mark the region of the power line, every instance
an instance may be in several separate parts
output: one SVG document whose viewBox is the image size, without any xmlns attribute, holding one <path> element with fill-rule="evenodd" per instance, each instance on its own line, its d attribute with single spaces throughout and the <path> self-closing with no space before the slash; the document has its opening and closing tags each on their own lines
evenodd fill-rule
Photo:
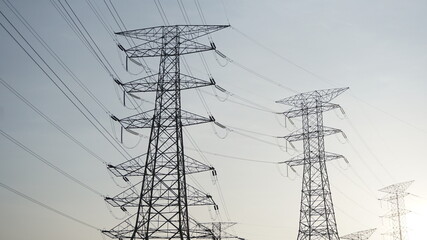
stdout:
<svg viewBox="0 0 427 240">
<path fill-rule="evenodd" d="M 89 97 L 93 99 L 98 106 L 100 106 L 101 109 L 108 114 L 110 113 L 108 109 L 106 107 L 90 90 L 74 73 L 62 60 L 56 53 L 27 21 L 13 5 L 9 0 L 3 0 L 10 10 L 17 16 L 20 21 L 29 31 L 45 49 L 57 62 L 80 87 L 87 93 Z"/>
<path fill-rule="evenodd" d="M 33 198 L 32 198 L 25 194 L 5 184 L 0 182 L 0 186 L 5 189 L 29 201 L 42 207 L 59 215 L 69 219 L 85 226 L 99 231 L 100 230 L 99 228 L 84 221 L 80 220 L 65 213 L 61 211 L 47 205 Z"/>
<path fill-rule="evenodd" d="M 353 130 L 362 142 L 365 147 L 371 155 L 386 173 L 390 178 L 391 180 L 395 181 L 395 179 L 394 177 L 388 170 L 376 155 L 369 145 L 368 144 L 362 137 L 362 136 L 355 126 L 349 118 L 347 118 L 349 124 Z"/>
<path fill-rule="evenodd" d="M 337 85 L 336 83 L 326 79 L 315 73 L 300 65 L 288 58 L 281 55 L 275 51 L 256 40 L 235 27 L 230 27 L 238 33 L 252 42 L 261 48 L 271 53 L 277 57 L 283 60 L 297 68 L 315 77 L 332 85 Z"/>
<path fill-rule="evenodd" d="M 79 180 L 63 170 L 50 162 L 33 151 L 17 140 L 2 130 L 0 128 L 0 134 L 2 135 L 10 141 L 33 156 L 46 165 L 59 173 L 74 182 L 90 191 L 95 194 L 102 197 L 103 195 L 98 191 L 84 183 Z"/>
<path fill-rule="evenodd" d="M 78 17 L 74 12 L 74 11 L 67 2 L 69 9 L 74 13 L 71 15 L 65 6 L 60 2 L 61 7 L 57 5 L 57 3 L 53 1 L 50 2 L 52 3 L 63 18 L 74 32 L 95 58 L 101 65 L 106 72 L 116 81 L 120 82 L 120 79 L 114 69 L 111 65 L 97 45 L 88 31 L 86 30 L 83 24 Z M 134 100 L 127 95 L 123 96 L 128 99 L 134 107 L 136 109 L 140 107 L 135 105 Z M 150 72 L 149 68 L 147 68 L 141 65 L 146 71 Z M 91 38 L 91 41 L 87 40 Z M 84 28 L 82 31 L 81 28 Z M 85 35 L 86 32 L 87 38 Z M 74 14 L 74 18 L 72 16 Z M 129 40 L 127 40 L 129 44 Z"/>
<path fill-rule="evenodd" d="M 219 153 L 216 153 L 204 150 L 200 150 L 192 148 L 187 148 L 188 150 L 199 151 L 205 154 L 216 156 L 220 157 L 233 159 L 242 161 L 259 163 L 272 164 L 278 164 L 277 162 L 273 162 L 267 161 L 259 160 L 248 158 L 241 157 L 228 155 Z"/>
<path fill-rule="evenodd" d="M 0 83 L 10 91 L 34 111 L 49 123 L 71 140 L 91 155 L 100 162 L 106 165 L 106 161 L 99 156 L 82 143 L 75 138 L 69 133 L 60 126 L 54 121 L 46 115 L 39 109 L 36 107 L 29 101 L 25 98 L 17 91 L 13 88 L 5 81 L 1 78 L 0 79 Z"/>
<path fill-rule="evenodd" d="M 28 56 L 61 92 L 78 110 L 107 141 L 126 159 L 128 159 L 111 140 L 106 136 L 108 135 L 114 139 L 111 135 L 99 121 L 74 93 L 50 66 L 43 58 L 33 47 L 4 14 L 0 9 L 1 16 L 2 15 L 18 34 L 37 56 L 55 77 L 59 81 L 60 81 L 67 91 L 67 92 L 60 86 L 48 72 L 30 53 L 18 40 L 5 26 L 1 21 L 0 24 L 2 27 Z M 105 132 L 105 133 L 94 123 L 96 122 Z M 119 145 L 123 150 L 123 146 Z M 93 120 L 90 118 L 92 116 Z M 126 152 L 129 156 L 130 155 Z"/>
<path fill-rule="evenodd" d="M 294 93 L 298 93 L 299 92 L 295 90 L 284 85 L 279 82 L 272 79 L 264 75 L 257 72 L 246 66 L 227 56 L 221 52 L 217 50 L 216 49 L 216 53 L 221 57 L 225 59 L 229 62 L 246 71 L 257 77 L 274 85 L 284 89 L 290 92 Z"/>
<path fill-rule="evenodd" d="M 306 68 L 292 60 L 280 54 L 276 51 L 270 48 L 258 41 L 243 32 L 235 27 L 230 27 L 242 36 L 246 38 L 252 42 L 256 45 L 286 62 L 299 69 L 307 73 L 315 78 L 327 83 L 333 86 L 338 86 L 339 84 L 329 79 L 327 79 L 312 71 Z M 350 93 L 350 96 L 362 103 L 400 122 L 414 129 L 422 131 L 427 134 L 427 130 L 419 127 L 394 115 L 358 97 L 354 93 Z"/>
</svg>

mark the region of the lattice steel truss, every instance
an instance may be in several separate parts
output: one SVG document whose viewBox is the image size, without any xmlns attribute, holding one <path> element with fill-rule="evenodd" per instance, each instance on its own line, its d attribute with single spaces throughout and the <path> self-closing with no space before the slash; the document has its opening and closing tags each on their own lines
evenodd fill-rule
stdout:
<svg viewBox="0 0 427 240">
<path fill-rule="evenodd" d="M 186 175 L 210 170 L 214 168 L 185 155 L 184 150 L 182 127 L 197 124 L 214 121 L 213 117 L 204 117 L 185 111 L 181 109 L 181 90 L 205 86 L 214 84 L 213 80 L 206 81 L 186 75 L 180 73 L 180 55 L 205 51 L 215 49 L 215 44 L 204 45 L 195 41 L 198 37 L 229 27 L 224 25 L 177 25 L 156 27 L 120 32 L 116 34 L 141 40 L 141 44 L 124 50 L 128 58 L 160 57 L 159 74 L 138 79 L 128 83 L 120 83 L 125 91 L 130 94 L 145 92 L 156 92 L 155 105 L 154 110 L 140 113 L 132 116 L 120 119 L 113 117 L 127 130 L 146 128 L 151 128 L 147 153 L 116 166 L 109 165 L 108 169 L 115 175 L 128 180 L 128 177 L 142 177 L 142 181 L 113 197 L 106 197 L 106 202 L 115 207 L 119 207 L 123 210 L 132 207 L 137 209 L 136 213 L 112 229 L 103 231 L 108 237 L 120 239 L 179 239 L 184 240 L 200 238 L 213 238 L 212 230 L 189 217 L 188 206 L 211 205 L 217 206 L 210 196 L 187 184 Z"/>
<path fill-rule="evenodd" d="M 397 183 L 381 189 L 379 191 L 387 194 L 379 200 L 388 202 L 390 204 L 391 208 L 390 212 L 383 216 L 381 216 L 390 219 L 392 226 L 392 231 L 384 234 L 385 235 L 391 236 L 393 240 L 405 240 L 406 238 L 407 230 L 405 218 L 405 215 L 411 211 L 405 209 L 405 203 L 404 198 L 410 194 L 406 191 L 409 187 L 414 181 L 406 181 L 408 182 Z"/>
<path fill-rule="evenodd" d="M 229 228 L 237 224 L 238 223 L 232 222 L 213 222 L 209 223 L 205 223 L 202 225 L 206 226 L 209 226 L 212 232 L 212 240 L 232 239 L 245 240 L 245 239 L 229 233 L 227 231 Z"/>
<path fill-rule="evenodd" d="M 371 229 L 367 230 L 360 231 L 353 233 L 342 236 L 341 235 L 341 239 L 354 240 L 368 240 L 372 235 L 375 231 L 377 229 Z"/>
<path fill-rule="evenodd" d="M 293 108 L 283 113 L 288 118 L 302 117 L 302 129 L 284 137 L 288 142 L 303 141 L 303 153 L 290 160 L 285 162 L 291 168 L 295 166 L 303 165 L 303 175 L 301 199 L 299 230 L 297 240 L 339 240 L 339 238 L 335 216 L 330 187 L 326 165 L 326 161 L 344 157 L 341 155 L 325 152 L 324 137 L 333 134 L 342 132 L 340 130 L 323 126 L 323 112 L 341 107 L 338 105 L 329 102 L 349 88 L 338 88 L 336 89 L 319 90 L 300 94 L 277 101 L 276 102 L 292 106 Z"/>
</svg>

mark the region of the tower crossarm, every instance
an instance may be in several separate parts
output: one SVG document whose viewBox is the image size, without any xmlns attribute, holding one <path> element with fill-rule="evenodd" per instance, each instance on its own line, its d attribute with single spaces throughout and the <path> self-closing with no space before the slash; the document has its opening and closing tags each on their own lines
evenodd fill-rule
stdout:
<svg viewBox="0 0 427 240">
<path fill-rule="evenodd" d="M 155 112 L 152 110 L 140 113 L 118 120 L 124 129 L 132 129 L 151 128 L 153 117 L 150 113 Z M 212 116 L 208 117 L 204 117 L 181 109 L 181 114 L 180 118 L 181 120 L 182 126 L 187 126 L 200 124 L 209 122 L 213 122 L 216 120 Z M 164 118 L 162 124 L 167 127 L 173 128 L 175 127 L 172 123 L 175 118 L 171 117 L 167 117 L 169 118 Z M 174 113 L 177 114 L 179 113 Z"/>
<path fill-rule="evenodd" d="M 290 142 L 299 141 L 306 139 L 316 138 L 324 136 L 327 136 L 338 133 L 342 133 L 342 130 L 328 127 L 322 127 L 324 128 L 320 131 L 313 131 L 307 132 L 302 129 L 296 131 L 291 134 L 284 137 L 283 138 L 288 141 Z"/>
<path fill-rule="evenodd" d="M 122 177 L 126 179 L 127 177 L 140 176 L 144 176 L 145 160 L 146 154 L 138 156 L 120 164 L 116 165 L 110 165 L 112 164 L 107 165 L 108 170 L 112 173 L 117 177 Z M 186 174 L 191 174 L 209 171 L 213 171 L 213 174 L 215 174 L 215 168 L 212 166 L 203 163 L 189 156 L 185 155 L 185 162 Z M 151 173 L 146 173 L 149 174 Z"/>
<path fill-rule="evenodd" d="M 179 52 L 173 54 L 174 49 L 171 48 L 157 47 L 158 43 L 148 42 L 141 44 L 131 48 L 124 50 L 129 58 L 156 57 L 161 56 L 166 52 L 166 54 L 171 55 L 175 54 L 178 55 L 182 55 L 201 52 L 212 50 L 214 50 L 214 47 L 210 45 L 206 45 L 193 41 L 188 41 L 180 44 Z"/>
<path fill-rule="evenodd" d="M 109 164 L 107 165 L 107 169 L 114 175 L 117 177 L 138 176 L 139 176 L 143 173 L 141 173 L 144 169 L 144 162 L 146 157 L 146 153 L 128 160 L 127 161 L 117 165 L 113 165 Z"/>
<path fill-rule="evenodd" d="M 297 156 L 287 161 L 281 162 L 278 164 L 283 163 L 287 164 L 290 167 L 300 166 L 305 164 L 312 163 L 317 163 L 321 161 L 323 161 L 321 162 L 330 161 L 342 158 L 343 159 L 346 161 L 347 161 L 345 157 L 343 155 L 327 152 L 325 153 L 325 157 L 324 159 L 320 159 L 317 157 L 306 158 L 304 155 L 305 154 L 300 154 Z"/>
<path fill-rule="evenodd" d="M 349 89 L 348 87 L 344 88 L 338 88 L 321 90 L 317 90 L 309 92 L 299 94 L 286 98 L 276 101 L 276 103 L 279 103 L 297 107 L 306 106 L 313 106 L 317 103 L 315 102 L 320 102 L 324 103 L 329 102 L 333 99 L 335 98 L 345 91 Z"/>
<path fill-rule="evenodd" d="M 158 74 L 152 75 L 137 79 L 127 83 L 121 84 L 125 92 L 130 93 L 153 92 L 157 91 L 158 85 Z M 215 85 L 213 78 L 209 81 L 204 80 L 200 79 L 184 74 L 179 74 L 180 80 L 179 90 L 183 90 Z M 160 89 L 166 91 L 176 91 L 176 89 Z"/>
<path fill-rule="evenodd" d="M 135 189 L 141 188 L 141 181 L 131 187 L 113 197 L 105 197 L 105 201 L 109 204 L 114 207 L 120 207 L 123 211 L 128 207 L 137 207 L 140 205 L 139 198 L 139 191 Z M 192 186 L 187 184 L 186 188 L 188 195 L 188 206 L 214 206 L 217 210 L 217 205 L 213 199 L 211 195 L 204 193 Z M 178 206 L 179 202 L 172 204 L 165 205 L 162 201 L 154 201 L 153 206 L 163 207 L 161 206 Z M 147 206 L 151 203 L 147 202 L 143 202 L 141 206 Z M 177 198 L 179 197 L 177 192 L 175 192 L 175 197 Z M 164 198 L 169 198 L 172 196 L 164 196 Z M 160 198 L 157 200 L 161 200 Z"/>
<path fill-rule="evenodd" d="M 404 209 L 397 209 L 399 210 L 392 211 L 386 214 L 381 216 L 381 217 L 386 218 L 395 218 L 403 216 L 411 212 L 410 210 Z"/>
<path fill-rule="evenodd" d="M 181 42 L 193 40 L 211 33 L 221 30 L 221 29 L 229 27 L 229 25 L 172 25 L 168 26 L 161 26 L 145 28 L 120 32 L 117 32 L 116 34 L 141 40 L 151 42 L 155 41 L 162 42 L 160 41 L 164 35 L 174 34 L 178 34 L 183 39 Z"/>
<path fill-rule="evenodd" d="M 170 228 L 163 231 L 154 238 L 153 235 L 156 229 L 143 229 L 144 231 L 139 231 L 133 236 L 134 224 L 137 214 L 133 214 L 125 220 L 111 229 L 112 230 L 102 230 L 102 233 L 111 238 L 120 239 L 170 239 L 179 239 L 175 230 Z M 190 231 L 190 239 L 213 239 L 214 235 L 212 229 L 211 229 L 203 224 L 196 222 L 193 218 L 189 217 Z M 165 222 L 161 221 L 157 223 L 160 225 L 167 224 L 178 224 L 175 222 Z M 146 226 L 146 219 L 140 223 L 143 228 Z"/>
<path fill-rule="evenodd" d="M 349 240 L 368 240 L 376 230 L 375 227 L 374 229 L 370 229 L 356 232 L 339 237 L 342 239 Z"/>
<path fill-rule="evenodd" d="M 405 192 L 398 192 L 396 193 L 392 193 L 394 194 L 387 195 L 379 199 L 380 200 L 389 202 L 394 203 L 398 200 L 407 196 L 410 195 L 409 193 Z"/>
<path fill-rule="evenodd" d="M 230 239 L 235 239 L 244 240 L 244 238 L 239 237 L 235 235 L 228 233 L 226 230 L 233 226 L 237 224 L 238 223 L 232 222 L 211 222 L 209 223 L 200 223 L 201 226 L 205 228 L 209 228 L 213 235 L 213 240 Z"/>
<path fill-rule="evenodd" d="M 341 108 L 340 105 L 331 103 L 323 102 L 318 102 L 317 106 L 303 107 L 304 108 L 299 107 L 295 107 L 285 112 L 282 114 L 288 118 L 293 118 L 302 116 L 305 114 L 314 114 L 318 111 L 326 112 L 327 111 L 338 108 Z"/>
<path fill-rule="evenodd" d="M 193 41 L 196 39 L 224 28 L 229 27 L 229 25 L 174 25 L 172 26 L 162 26 L 119 32 L 116 34 L 144 41 L 141 44 L 124 50 L 130 58 L 147 57 L 152 57 L 164 55 L 164 53 L 169 54 L 169 56 L 186 54 L 216 49 L 213 43 L 209 46 Z M 166 36 L 172 38 L 179 37 L 180 48 L 178 53 L 171 45 L 164 42 Z"/>
<path fill-rule="evenodd" d="M 383 188 L 379 189 L 379 191 L 392 194 L 406 191 L 409 187 L 414 181 L 412 180 L 413 181 L 408 181 L 391 185 Z"/>
</svg>

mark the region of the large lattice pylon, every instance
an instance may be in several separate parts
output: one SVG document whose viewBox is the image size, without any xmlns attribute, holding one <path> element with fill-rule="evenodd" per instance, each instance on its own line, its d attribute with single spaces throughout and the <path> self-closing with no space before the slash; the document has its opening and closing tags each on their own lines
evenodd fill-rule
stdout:
<svg viewBox="0 0 427 240">
<path fill-rule="evenodd" d="M 387 194 L 379 200 L 384 201 L 390 203 L 390 212 L 383 216 L 381 216 L 390 219 L 392 226 L 392 231 L 388 232 L 384 234 L 390 236 L 394 240 L 405 240 L 406 238 L 407 231 L 405 215 L 411 212 L 405 208 L 405 203 L 404 198 L 410 194 L 406 191 L 414 181 L 407 181 L 388 186 L 383 188 L 378 191 L 382 192 Z"/>
<path fill-rule="evenodd" d="M 303 165 L 303 173 L 300 214 L 299 230 L 297 240 L 339 240 L 337 226 L 326 165 L 327 161 L 344 158 L 342 155 L 331 153 L 325 151 L 324 138 L 326 136 L 341 132 L 341 130 L 323 126 L 323 112 L 341 107 L 338 105 L 329 102 L 349 88 L 338 88 L 336 89 L 319 90 L 300 94 L 277 101 L 276 102 L 292 106 L 293 108 L 283 113 L 288 118 L 302 117 L 302 129 L 296 131 L 284 137 L 288 142 L 303 141 L 303 153 L 290 160 L 285 162 L 290 167 Z"/>
<path fill-rule="evenodd" d="M 130 177 L 143 177 L 141 181 L 116 196 L 106 198 L 107 203 L 125 210 L 132 207 L 137 209 L 135 213 L 111 230 L 104 230 L 103 233 L 112 238 L 123 239 L 158 239 L 162 240 L 171 239 L 187 240 L 197 238 L 212 238 L 212 230 L 189 217 L 188 206 L 212 205 L 216 206 L 211 196 L 187 184 L 186 175 L 211 170 L 211 166 L 206 165 L 184 154 L 184 144 L 182 127 L 201 123 L 214 121 L 213 116 L 203 117 L 181 109 L 181 90 L 213 85 L 214 81 L 206 81 L 182 74 L 180 70 L 180 55 L 212 50 L 216 48 L 214 44 L 206 45 L 196 42 L 197 38 L 228 27 L 224 25 L 177 25 L 153 27 L 116 33 L 123 36 L 134 38 L 141 41 L 139 45 L 126 49 L 122 48 L 129 59 L 148 57 L 160 57 L 159 70 L 158 74 L 138 79 L 128 83 L 119 83 L 126 92 L 130 94 L 145 92 L 156 92 L 154 109 L 121 119 L 114 117 L 126 130 L 145 128 L 151 128 L 147 153 L 116 166 L 108 165 L 109 170 L 117 176 L 123 177 L 126 181 Z"/>
<path fill-rule="evenodd" d="M 374 233 L 376 229 L 374 228 L 375 229 L 370 229 L 356 232 L 342 236 L 341 235 L 341 239 L 352 240 L 368 240 L 372 235 Z"/>
</svg>

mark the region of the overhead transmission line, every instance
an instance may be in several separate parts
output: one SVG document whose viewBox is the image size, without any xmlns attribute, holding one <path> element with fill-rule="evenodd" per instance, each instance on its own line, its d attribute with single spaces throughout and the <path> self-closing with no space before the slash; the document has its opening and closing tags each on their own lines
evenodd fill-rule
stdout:
<svg viewBox="0 0 427 240">
<path fill-rule="evenodd" d="M 97 195 L 102 197 L 103 195 L 98 191 L 86 184 L 76 178 L 70 174 L 66 172 L 52 163 L 36 153 L 32 150 L 2 130 L 0 128 L 0 134 L 2 135 L 11 142 L 13 143 L 25 151 L 33 156 L 46 165 L 62 175 L 67 178 L 76 183 L 82 187 L 88 190 Z"/>
<path fill-rule="evenodd" d="M 242 32 L 235 28 L 232 29 L 234 29 L 254 42 L 258 45 L 262 47 L 272 53 L 295 66 L 319 78 L 321 78 L 320 76 L 297 64 L 291 60 L 280 55 L 271 49 L 266 47 Z M 237 65 L 242 68 L 259 77 L 274 84 L 283 87 L 285 87 L 279 83 L 252 70 L 238 63 Z M 237 133 L 245 137 L 248 137 L 258 141 L 265 142 L 263 143 L 271 144 L 270 142 L 256 138 L 247 134 L 241 133 L 243 132 L 238 131 Z M 234 61 L 230 58 L 229 58 L 220 52 L 217 51 L 217 54 L 226 59 L 227 61 L 231 62 Z M 229 131 L 243 130 L 244 131 L 243 129 L 239 129 L 225 128 Z M 257 108 L 251 107 L 258 110 L 264 110 L 265 108 L 261 106 L 261 108 Z M 295 93 L 298 92 L 294 90 L 289 88 L 288 90 L 293 92 Z M 360 179 L 363 180 L 359 175 L 355 172 Z M 376 175 L 374 174 L 375 177 L 380 181 Z M 362 160 L 363 162 L 363 157 L 359 156 Z M 262 135 L 259 133 L 255 133 L 255 134 Z M 250 104 L 254 105 L 251 101 Z M 247 130 L 245 131 L 248 132 L 252 132 Z M 364 181 L 362 182 L 366 185 Z M 245 105 L 249 107 L 251 106 Z M 259 105 L 256 107 L 260 107 Z M 352 170 L 354 171 L 353 167 Z M 232 95 L 234 94 L 229 94 Z M 266 134 L 261 134 L 264 135 Z"/>
<path fill-rule="evenodd" d="M 98 155 L 91 150 L 81 142 L 74 137 L 45 114 L 39 109 L 36 107 L 29 101 L 25 98 L 17 91 L 13 88 L 5 81 L 1 78 L 0 79 L 0 83 L 10 91 L 23 102 L 34 111 L 64 135 L 75 143 L 101 163 L 106 164 L 106 161 Z"/>
<path fill-rule="evenodd" d="M 225 200 L 222 189 L 219 179 L 215 175 L 216 182 L 216 186 L 218 194 L 226 216 L 228 221 L 231 219 Z M 197 88 L 196 91 L 205 109 L 209 115 L 213 115 L 212 114 L 200 89 Z M 213 78 L 212 76 L 206 60 L 203 54 L 199 52 L 199 56 L 207 74 L 209 78 Z M 184 3 L 180 0 L 178 0 L 178 5 L 180 2 L 182 7 L 181 10 L 184 18 L 189 25 L 190 21 L 187 12 L 186 12 Z M 193 139 L 192 144 L 199 151 L 199 155 L 203 158 L 207 160 L 207 159 L 203 154 L 195 141 Z M 207 26 L 207 23 L 202 16 L 203 12 L 197 4 L 199 2 L 195 0 L 196 6 L 198 6 L 198 10 L 201 15 L 203 24 Z M 191 70 L 185 58 L 183 58 L 184 65 L 191 76 L 192 74 Z M 213 41 L 209 33 L 208 33 L 208 37 L 212 45 Z M 192 138 L 188 131 L 186 130 L 187 136 L 188 134 L 192 140 Z M 219 213 L 219 217 L 221 220 L 221 216 Z M 161 6 L 160 2 L 159 0 L 160 8 Z M 166 16 L 165 17 L 167 20 Z"/>
<path fill-rule="evenodd" d="M 110 138 L 107 137 L 108 134 L 114 141 L 114 138 L 105 128 L 93 114 L 86 106 L 74 93 L 62 79 L 58 75 L 38 52 L 33 47 L 14 25 L 4 14 L 0 9 L 0 13 L 3 17 L 9 24 L 30 49 L 31 49 L 32 53 L 29 52 L 24 46 L 4 24 L 0 22 L 1 26 L 18 45 L 27 55 L 38 67 L 60 91 L 77 109 L 106 140 L 126 159 L 131 156 L 126 152 L 127 156 L 121 151 L 125 151 L 122 146 L 115 141 L 115 145 Z M 61 87 L 59 83 L 63 84 Z M 122 150 L 118 149 L 121 148 Z"/>
<path fill-rule="evenodd" d="M 51 1 L 52 4 L 60 14 L 62 17 L 77 36 L 101 65 L 103 68 L 118 85 L 124 90 L 122 85 L 120 83 L 120 78 L 108 60 L 102 52 L 93 38 L 84 26 L 83 22 L 79 18 L 75 12 L 66 0 L 65 0 L 66 6 L 59 1 L 59 4 L 52 0 Z M 125 94 L 123 100 L 128 99 L 137 111 L 139 106 L 134 103 L 134 99 Z M 141 101 L 147 101 L 141 99 Z"/>
<path fill-rule="evenodd" d="M 48 210 L 68 219 L 95 230 L 100 231 L 100 228 L 81 220 L 54 208 L 35 199 L 11 187 L 1 182 L 0 183 L 0 187 L 1 187 L 19 196 L 20 197 L 25 199 Z"/>
<path fill-rule="evenodd" d="M 220 184 L 219 180 L 217 178 L 217 185 L 216 183 L 217 190 L 227 218 L 230 222 L 230 217 L 228 209 L 226 205 L 225 201 Z M 169 22 L 160 1 L 158 1 L 154 0 L 154 1 L 164 23 L 169 25 Z M 191 24 L 188 16 L 186 13 L 184 4 L 182 2 L 178 1 L 178 3 L 180 6 L 181 11 L 187 24 Z M 197 93 L 205 109 L 210 116 L 211 114 L 210 110 L 202 94 L 198 91 L 197 92 Z M 211 74 L 208 66 L 206 61 L 204 57 L 200 52 L 199 55 L 206 70 L 209 77 L 211 78 Z M 183 62 L 188 72 L 192 75 L 191 72 L 190 68 L 187 63 L 185 59 L 186 58 L 183 58 Z M 197 149 L 199 149 L 195 141 L 192 141 L 193 146 Z M 199 14 L 203 14 L 201 11 L 200 6 L 195 2 L 198 7 Z M 207 159 L 199 150 L 199 154 L 203 157 L 201 158 Z M 187 131 L 186 130 L 187 135 L 191 135 Z M 203 21 L 206 26 L 206 21 L 201 20 Z M 209 39 L 212 41 L 210 37 Z M 221 218 L 220 214 L 219 217 Z M 202 19 L 204 19 L 203 16 Z M 192 140 L 191 136 L 190 137 Z"/>
<path fill-rule="evenodd" d="M 258 163 L 271 164 L 275 165 L 280 164 L 277 162 L 273 162 L 260 160 L 248 158 L 241 157 L 237 156 L 233 156 L 219 153 L 216 153 L 204 150 L 197 149 L 191 148 L 186 148 L 189 150 L 196 151 L 200 151 L 205 154 L 221 157 L 226 158 L 233 159 L 241 161 L 252 162 Z"/>
<path fill-rule="evenodd" d="M 232 27 L 232 29 L 258 46 L 297 68 L 320 80 L 325 82 L 336 87 L 337 83 L 331 80 L 324 78 L 312 71 L 304 67 L 290 59 L 280 54 L 251 37 L 235 27 Z M 349 120 L 349 124 L 356 133 L 358 137 L 362 141 L 364 145 L 367 149 L 370 154 L 371 154 L 381 167 L 391 179 L 394 179 L 393 175 L 386 169 L 384 165 L 374 153 L 362 136 L 355 127 Z M 355 94 L 350 94 L 353 98 L 370 106 L 375 109 L 384 113 L 411 126 L 423 131 L 427 132 L 426 130 L 418 128 L 415 126 L 393 115 L 388 113 L 377 107 L 359 98 Z M 375 175 L 377 180 L 382 181 Z"/>
<path fill-rule="evenodd" d="M 128 30 L 122 19 L 115 6 L 111 0 L 103 0 L 103 1 L 114 21 L 118 27 L 121 32 L 126 31 Z M 131 61 L 138 65 L 142 67 L 144 69 L 140 72 L 144 71 L 148 74 L 152 75 L 152 70 L 149 68 L 147 63 L 145 59 L 139 59 L 135 60 L 130 58 Z M 129 46 L 135 46 L 136 44 L 133 38 L 130 38 L 130 39 L 126 36 L 125 35 L 125 39 Z M 112 41 L 116 40 L 116 44 L 120 47 L 120 44 L 116 36 L 114 36 Z M 114 32 L 111 33 L 114 35 Z M 91 0 L 87 0 L 88 2 Z M 127 68 L 126 70 L 129 72 Z M 107 27 L 106 30 L 108 31 Z M 111 26 L 110 27 L 112 30 Z M 133 74 L 136 75 L 138 74 Z"/>
<path fill-rule="evenodd" d="M 37 40 L 43 47 L 69 75 L 88 95 L 89 97 L 93 99 L 95 103 L 99 106 L 108 114 L 109 112 L 105 106 L 89 89 L 74 73 L 62 60 L 56 53 L 28 22 L 21 14 L 13 5 L 9 0 L 2 0 L 10 10 L 26 28 Z"/>
<path fill-rule="evenodd" d="M 246 66 L 227 56 L 223 53 L 218 50 L 214 51 L 221 57 L 240 68 L 263 80 L 281 88 L 293 93 L 297 93 L 299 92 L 295 90 L 282 84 L 281 83 L 266 76 L 257 72 Z"/>
</svg>

